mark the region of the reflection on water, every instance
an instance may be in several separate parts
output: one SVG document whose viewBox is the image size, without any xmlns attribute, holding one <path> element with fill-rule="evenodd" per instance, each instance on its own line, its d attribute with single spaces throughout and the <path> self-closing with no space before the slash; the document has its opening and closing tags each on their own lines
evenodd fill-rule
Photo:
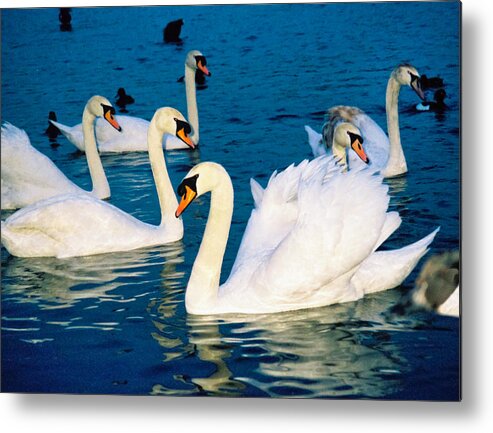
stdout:
<svg viewBox="0 0 493 433">
<path fill-rule="evenodd" d="M 132 298 L 125 297 L 123 293 L 126 285 L 135 284 L 135 278 L 143 285 L 159 281 L 168 273 L 170 279 L 178 280 L 183 277 L 183 273 L 175 273 L 176 264 L 183 262 L 183 246 L 180 241 L 164 246 L 125 252 L 59 260 L 55 258 L 20 258 L 9 256 L 2 268 L 2 297 L 11 303 L 34 304 L 41 310 L 65 309 L 74 308 L 80 301 L 89 300 L 99 303 L 109 300 L 116 302 L 132 302 Z M 157 279 L 152 272 L 157 266 L 163 268 Z M 4 314 L 2 319 L 8 320 L 8 314 Z"/>
<path fill-rule="evenodd" d="M 177 311 L 164 306 L 175 303 L 176 294 L 165 291 L 160 304 L 149 306 L 159 312 L 154 322 L 157 331 L 152 334 L 163 351 L 162 363 L 172 372 L 171 384 L 158 383 L 153 385 L 151 393 L 157 395 L 208 395 L 231 396 L 252 395 L 278 397 L 309 397 L 340 398 L 359 397 L 382 398 L 399 392 L 411 368 L 407 359 L 401 352 L 400 341 L 393 336 L 424 326 L 423 318 L 406 319 L 401 322 L 386 323 L 385 305 L 392 305 L 400 295 L 396 292 L 382 296 L 374 296 L 358 302 L 315 309 L 269 315 L 216 317 L 212 316 L 187 316 L 186 323 L 173 315 Z M 186 374 L 180 374 L 180 361 L 192 359 L 196 368 L 187 370 Z"/>
</svg>

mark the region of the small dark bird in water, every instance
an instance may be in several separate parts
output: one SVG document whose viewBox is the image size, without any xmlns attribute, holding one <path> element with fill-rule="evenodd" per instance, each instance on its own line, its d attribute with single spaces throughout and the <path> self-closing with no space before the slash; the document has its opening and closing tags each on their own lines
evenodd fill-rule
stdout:
<svg viewBox="0 0 493 433">
<path fill-rule="evenodd" d="M 135 101 L 133 97 L 127 94 L 124 88 L 119 88 L 117 92 L 116 99 L 117 97 L 116 104 L 119 108 L 120 106 L 120 111 L 125 112 L 126 112 L 126 105 L 129 105 L 134 103 Z"/>
<path fill-rule="evenodd" d="M 48 127 L 45 131 L 45 135 L 49 136 L 50 141 L 54 141 L 61 132 L 60 131 L 57 127 L 50 122 L 48 122 L 49 126 Z M 50 120 L 57 121 L 56 113 L 50 110 L 48 118 Z"/>
<path fill-rule="evenodd" d="M 60 8 L 59 11 L 60 31 L 70 31 L 72 30 L 71 19 L 72 21 L 71 12 L 71 8 Z"/>
<path fill-rule="evenodd" d="M 206 86 L 206 75 L 199 69 L 198 68 L 195 72 L 195 81 L 196 85 L 201 86 Z M 182 76 L 176 81 L 179 82 L 184 82 L 184 76 Z"/>
<path fill-rule="evenodd" d="M 182 41 L 180 35 L 181 29 L 184 23 L 183 19 L 173 21 L 169 22 L 163 30 L 163 38 L 164 42 L 169 43 L 178 43 Z"/>
<path fill-rule="evenodd" d="M 420 76 L 421 86 L 423 90 L 428 89 L 441 87 L 445 84 L 443 84 L 443 79 L 439 77 L 428 77 L 424 74 Z"/>
<path fill-rule="evenodd" d="M 447 107 L 444 102 L 446 95 L 445 89 L 438 89 L 434 94 L 434 101 L 423 101 L 416 106 L 416 111 L 428 111 L 443 112 Z"/>
</svg>

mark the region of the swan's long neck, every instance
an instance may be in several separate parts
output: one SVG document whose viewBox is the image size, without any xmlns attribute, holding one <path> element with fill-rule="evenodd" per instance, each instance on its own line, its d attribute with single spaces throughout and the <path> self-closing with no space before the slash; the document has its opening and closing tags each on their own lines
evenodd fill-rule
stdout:
<svg viewBox="0 0 493 433">
<path fill-rule="evenodd" d="M 85 151 L 93 187 L 92 191 L 95 196 L 101 199 L 105 199 L 110 197 L 110 189 L 97 147 L 95 135 L 95 129 L 94 125 L 96 119 L 94 115 L 90 113 L 86 106 L 83 115 L 82 123 L 83 133 L 83 138 L 85 146 Z"/>
<path fill-rule="evenodd" d="M 186 292 L 185 299 L 187 311 L 191 313 L 203 311 L 210 311 L 217 301 L 221 269 L 229 233 L 233 209 L 234 194 L 232 184 L 228 175 L 224 171 L 224 177 L 221 177 L 217 187 L 211 191 L 211 200 L 209 216 L 200 248 L 193 266 Z"/>
<path fill-rule="evenodd" d="M 398 99 L 401 86 L 392 74 L 388 82 L 386 93 L 386 103 L 387 125 L 389 140 L 390 144 L 389 155 L 386 168 L 384 169 L 382 174 L 387 177 L 393 176 L 407 172 L 407 166 L 400 138 L 398 107 Z"/>
<path fill-rule="evenodd" d="M 185 64 L 185 83 L 186 89 L 187 111 L 188 120 L 192 127 L 192 133 L 190 136 L 191 139 L 196 145 L 199 141 L 199 123 L 197 102 L 196 95 L 195 70 Z"/>
<path fill-rule="evenodd" d="M 161 227 L 168 226 L 174 223 L 182 225 L 181 220 L 175 219 L 174 212 L 178 206 L 178 202 L 171 183 L 167 169 L 162 144 L 163 131 L 159 131 L 154 120 L 150 124 L 148 130 L 148 150 L 150 163 L 155 183 L 161 211 Z"/>
<path fill-rule="evenodd" d="M 339 145 L 335 138 L 335 133 L 334 136 L 332 147 L 332 154 L 340 161 L 340 165 L 343 167 L 343 171 L 347 170 L 348 161 L 347 163 L 347 154 L 346 147 Z"/>
</svg>

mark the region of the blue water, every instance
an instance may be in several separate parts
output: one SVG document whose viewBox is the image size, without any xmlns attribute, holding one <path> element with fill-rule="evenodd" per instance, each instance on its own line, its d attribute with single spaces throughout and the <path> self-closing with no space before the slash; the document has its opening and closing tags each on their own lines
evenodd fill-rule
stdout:
<svg viewBox="0 0 493 433">
<path fill-rule="evenodd" d="M 203 51 L 212 74 L 206 89 L 198 92 L 201 138 L 200 150 L 192 152 L 167 152 L 167 163 L 174 186 L 197 162 L 210 160 L 222 163 L 231 175 L 235 190 L 235 211 L 221 279 L 227 278 L 252 206 L 249 178 L 254 177 L 264 185 L 272 171 L 311 157 L 303 125 L 321 128 L 324 110 L 339 103 L 359 106 L 385 126 L 385 85 L 393 67 L 404 60 L 413 63 L 422 74 L 442 76 L 446 84 L 448 109 L 441 115 L 413 112 L 418 97 L 409 89 L 403 89 L 399 98 L 401 135 L 410 173 L 388 182 L 392 196 L 391 207 L 399 211 L 404 222 L 387 244 L 389 248 L 403 246 L 442 226 L 430 253 L 458 248 L 460 224 L 460 124 L 459 3 L 317 4 L 72 9 L 72 32 L 59 30 L 58 9 L 2 10 L 2 118 L 27 131 L 34 146 L 50 157 L 74 182 L 89 189 L 89 177 L 85 159 L 61 136 L 55 145 L 44 135 L 49 111 L 54 110 L 63 124 L 79 124 L 83 105 L 92 94 L 103 94 L 113 101 L 118 87 L 124 87 L 137 101 L 128 107 L 130 114 L 150 119 L 158 106 L 172 105 L 186 113 L 184 85 L 175 81 L 182 75 L 185 55 L 191 48 Z M 18 392 L 313 397 L 451 400 L 459 399 L 459 320 L 423 312 L 397 318 L 387 312 L 413 285 L 417 268 L 401 287 L 356 302 L 303 311 L 261 316 L 194 317 L 184 311 L 184 292 L 209 211 L 207 196 L 195 202 L 184 215 L 185 238 L 176 244 L 130 252 L 64 260 L 14 258 L 2 247 L 2 391 Z M 146 153 L 102 156 L 112 190 L 111 203 L 141 219 L 157 225 L 160 215 Z M 184 18 L 183 45 L 163 44 L 161 31 L 168 21 Z"/>
</svg>

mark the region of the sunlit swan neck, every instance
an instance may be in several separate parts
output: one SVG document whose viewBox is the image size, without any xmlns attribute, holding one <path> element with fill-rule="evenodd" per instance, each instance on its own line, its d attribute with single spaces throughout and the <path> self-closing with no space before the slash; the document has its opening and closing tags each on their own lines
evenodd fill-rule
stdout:
<svg viewBox="0 0 493 433">
<path fill-rule="evenodd" d="M 149 158 L 154 179 L 161 210 L 161 222 L 159 226 L 168 228 L 172 224 L 176 222 L 176 224 L 181 223 L 173 214 L 178 206 L 178 202 L 171 183 L 165 162 L 162 141 L 163 133 L 173 134 L 174 132 L 170 130 L 160 130 L 157 126 L 156 117 L 153 117 L 148 129 L 148 148 Z"/>
<path fill-rule="evenodd" d="M 210 210 L 202 242 L 192 269 L 185 296 L 186 310 L 191 313 L 210 310 L 217 302 L 219 283 L 222 264 L 228 238 L 233 210 L 234 196 L 233 187 L 229 176 L 223 168 L 217 175 L 217 182 L 211 190 Z"/>
<path fill-rule="evenodd" d="M 389 79 L 386 92 L 386 110 L 388 135 L 390 144 L 389 157 L 386 168 L 381 172 L 386 178 L 407 172 L 407 166 L 400 138 L 398 107 L 398 99 L 401 86 L 392 73 Z"/>
<path fill-rule="evenodd" d="M 186 89 L 187 111 L 188 120 L 192 127 L 192 133 L 190 137 L 193 142 L 197 144 L 199 141 L 199 123 L 197 102 L 196 95 L 195 70 L 185 64 L 185 81 Z"/>
<path fill-rule="evenodd" d="M 93 185 L 93 192 L 97 198 L 104 199 L 110 197 L 110 188 L 104 171 L 99 153 L 97 148 L 95 134 L 95 115 L 91 113 L 87 104 L 83 113 L 82 125 L 83 133 L 83 138 L 85 145 L 85 149 L 89 170 Z"/>
<path fill-rule="evenodd" d="M 340 144 L 336 139 L 336 134 L 334 134 L 334 136 L 332 146 L 332 153 L 340 163 L 341 167 L 343 167 L 343 171 L 347 171 L 347 153 L 346 148 L 345 146 Z"/>
</svg>

